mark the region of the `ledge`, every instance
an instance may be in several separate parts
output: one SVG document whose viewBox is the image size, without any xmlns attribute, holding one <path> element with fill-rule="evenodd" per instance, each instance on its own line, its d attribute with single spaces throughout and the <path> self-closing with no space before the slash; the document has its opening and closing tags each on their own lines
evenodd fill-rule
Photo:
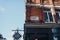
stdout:
<svg viewBox="0 0 60 40">
<path fill-rule="evenodd" d="M 40 24 L 37 24 L 33 23 L 35 24 L 30 23 L 30 24 L 27 23 L 23 25 L 25 26 L 23 27 L 28 28 L 59 28 L 60 26 L 60 24 L 54 23 L 46 23 L 42 24 L 44 23 Z"/>
</svg>

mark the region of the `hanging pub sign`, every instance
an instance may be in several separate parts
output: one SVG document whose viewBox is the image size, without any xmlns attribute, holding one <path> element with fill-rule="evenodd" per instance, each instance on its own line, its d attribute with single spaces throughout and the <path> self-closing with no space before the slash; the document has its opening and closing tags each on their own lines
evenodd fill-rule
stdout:
<svg viewBox="0 0 60 40">
<path fill-rule="evenodd" d="M 17 31 L 13 36 L 15 39 L 19 39 L 21 36 Z"/>
</svg>

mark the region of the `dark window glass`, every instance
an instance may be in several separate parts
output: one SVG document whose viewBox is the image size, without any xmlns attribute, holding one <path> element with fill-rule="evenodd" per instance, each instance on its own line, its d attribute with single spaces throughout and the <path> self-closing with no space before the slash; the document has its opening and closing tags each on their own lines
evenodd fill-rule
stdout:
<svg viewBox="0 0 60 40">
<path fill-rule="evenodd" d="M 50 21 L 53 21 L 53 18 L 51 13 L 49 13 L 48 12 Z"/>
<path fill-rule="evenodd" d="M 56 11 L 57 19 L 60 20 L 60 12 L 59 14 L 60 10 L 60 9 L 55 9 Z"/>
<path fill-rule="evenodd" d="M 50 12 L 46 13 L 48 12 L 44 12 L 44 21 L 47 21 L 48 23 L 48 18 L 49 16 L 49 21 L 52 22 L 53 22 L 53 18 L 51 13 Z"/>
<path fill-rule="evenodd" d="M 52 31 L 52 33 L 57 33 L 57 29 L 53 28 Z"/>
<path fill-rule="evenodd" d="M 58 13 L 56 13 L 58 20 L 60 20 L 60 14 Z"/>
<path fill-rule="evenodd" d="M 54 40 L 58 40 L 58 33 L 57 35 L 58 31 L 57 28 L 52 28 L 53 38 Z"/>
<path fill-rule="evenodd" d="M 44 12 L 44 21 L 47 21 L 48 19 L 47 12 Z"/>
</svg>

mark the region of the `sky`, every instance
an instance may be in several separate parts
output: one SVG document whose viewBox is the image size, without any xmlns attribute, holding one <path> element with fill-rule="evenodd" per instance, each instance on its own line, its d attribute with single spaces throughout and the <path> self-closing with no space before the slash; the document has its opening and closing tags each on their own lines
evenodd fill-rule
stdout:
<svg viewBox="0 0 60 40">
<path fill-rule="evenodd" d="M 25 29 L 24 28 L 25 15 L 25 4 L 24 0 L 0 0 L 0 32 L 3 36 L 3 37 L 8 39 L 6 40 L 13 40 L 13 37 L 12 37 L 14 33 L 14 31 L 11 31 L 16 29 L 19 28 L 21 30 Z M 23 32 L 20 32 L 21 35 Z M 23 40 L 22 37 L 21 40 Z"/>
</svg>

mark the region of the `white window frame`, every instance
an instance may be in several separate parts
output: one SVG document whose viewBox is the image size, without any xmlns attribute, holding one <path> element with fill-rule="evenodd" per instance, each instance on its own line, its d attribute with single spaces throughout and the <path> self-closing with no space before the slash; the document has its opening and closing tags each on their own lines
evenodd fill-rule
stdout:
<svg viewBox="0 0 60 40">
<path fill-rule="evenodd" d="M 56 13 L 60 14 L 60 12 L 56 11 Z M 60 20 L 58 20 L 58 23 L 60 23 Z"/>
<path fill-rule="evenodd" d="M 48 12 L 49 13 L 52 13 L 49 11 L 43 11 L 43 13 L 46 12 L 48 17 L 48 20 L 44 22 L 47 23 L 56 23 L 54 19 L 54 16 L 51 17 L 53 17 L 53 21 L 54 22 L 50 21 Z"/>
<path fill-rule="evenodd" d="M 48 17 L 48 21 L 44 22 L 47 23 L 56 23 L 54 17 L 55 16 L 51 16 L 53 17 L 53 22 L 51 22 L 49 18 L 49 13 L 48 15 L 49 12 L 52 13 L 49 11 L 44 11 L 42 12 L 46 12 Z M 59 14 L 60 12 L 57 11 L 55 12 Z M 58 23 L 60 23 L 60 20 L 58 20 Z"/>
</svg>

